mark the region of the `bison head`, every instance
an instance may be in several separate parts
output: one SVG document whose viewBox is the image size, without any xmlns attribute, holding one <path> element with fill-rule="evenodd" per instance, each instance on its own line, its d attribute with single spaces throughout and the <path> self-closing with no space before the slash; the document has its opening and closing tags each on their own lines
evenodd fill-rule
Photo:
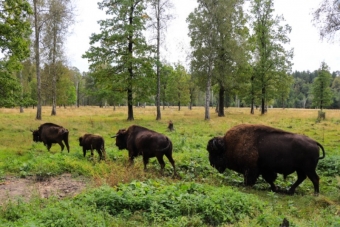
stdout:
<svg viewBox="0 0 340 227">
<path fill-rule="evenodd" d="M 209 140 L 207 147 L 207 149 L 209 153 L 209 157 L 210 165 L 215 168 L 221 173 L 223 173 L 227 167 L 227 165 L 226 161 L 224 157 L 224 154 L 226 150 L 225 144 L 223 138 L 224 137 L 214 137 L 214 138 Z"/>
<path fill-rule="evenodd" d="M 84 145 L 82 143 L 83 139 L 82 135 L 80 138 L 79 136 L 79 146 L 80 146 Z"/>
<path fill-rule="evenodd" d="M 115 136 L 110 137 L 112 138 L 116 138 L 116 146 L 120 149 L 118 150 L 126 149 L 127 147 L 127 131 L 124 129 L 120 129 Z"/>
<path fill-rule="evenodd" d="M 36 142 L 41 142 L 42 141 L 41 138 L 39 131 L 40 130 L 33 130 L 35 131 L 31 130 L 33 135 L 33 141 Z"/>
</svg>

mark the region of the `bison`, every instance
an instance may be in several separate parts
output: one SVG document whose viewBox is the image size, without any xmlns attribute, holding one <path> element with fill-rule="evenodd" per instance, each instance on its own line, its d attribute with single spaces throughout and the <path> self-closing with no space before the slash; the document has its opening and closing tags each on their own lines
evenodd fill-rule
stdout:
<svg viewBox="0 0 340 227">
<path fill-rule="evenodd" d="M 79 137 L 79 145 L 83 147 L 83 153 L 84 157 L 86 156 L 86 152 L 87 150 L 91 150 L 91 155 L 93 158 L 93 149 L 96 149 L 99 155 L 99 160 L 105 159 L 106 154 L 104 146 L 104 138 L 99 135 L 87 134 L 82 135 L 84 136 Z"/>
<path fill-rule="evenodd" d="M 53 143 L 58 143 L 61 147 L 61 151 L 63 151 L 64 147 L 63 141 L 64 142 L 67 148 L 67 149 L 69 153 L 69 148 L 68 139 L 69 131 L 63 127 L 52 123 L 44 123 L 39 126 L 37 130 L 31 130 L 33 134 L 33 141 L 36 142 L 43 142 L 49 152 Z"/>
<path fill-rule="evenodd" d="M 316 172 L 316 167 L 319 160 L 325 158 L 325 151 L 321 144 L 306 136 L 292 133 L 271 127 L 262 125 L 242 124 L 232 128 L 222 137 L 215 137 L 209 140 L 207 147 L 209 154 L 209 159 L 211 166 L 217 169 L 220 173 L 224 172 L 226 168 L 233 170 L 244 175 L 244 183 L 251 186 L 255 184 L 259 175 L 262 175 L 263 179 L 270 184 L 272 191 L 276 192 L 278 189 L 274 183 L 277 177 L 277 173 L 283 174 L 285 179 L 287 175 L 296 171 L 298 178 L 288 191 L 289 194 L 294 194 L 296 187 L 308 177 L 313 182 L 315 195 L 319 193 L 319 177 Z M 323 155 L 319 158 L 319 147 L 322 149 Z"/>
<path fill-rule="evenodd" d="M 163 157 L 165 155 L 173 166 L 174 174 L 176 176 L 175 162 L 172 157 L 172 142 L 168 137 L 164 135 L 140 126 L 133 125 L 126 129 L 120 129 L 116 134 L 110 138 L 116 138 L 116 145 L 120 150 L 127 149 L 129 153 L 129 158 L 130 164 L 134 164 L 133 163 L 134 158 L 140 155 L 143 155 L 144 170 L 146 170 L 149 158 L 156 157 L 161 167 L 162 174 L 165 166 L 165 164 Z"/>
</svg>

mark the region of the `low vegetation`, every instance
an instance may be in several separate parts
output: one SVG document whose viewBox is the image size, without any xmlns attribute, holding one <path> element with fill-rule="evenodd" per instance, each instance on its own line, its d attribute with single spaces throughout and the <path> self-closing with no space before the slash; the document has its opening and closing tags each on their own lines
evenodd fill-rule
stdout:
<svg viewBox="0 0 340 227">
<path fill-rule="evenodd" d="M 23 178 L 33 177 L 35 180 L 44 181 L 68 172 L 73 178 L 84 177 L 88 180 L 88 186 L 79 194 L 74 197 L 65 197 L 61 199 L 56 196 L 42 198 L 37 195 L 28 200 L 20 196 L 0 198 L 0 226 L 228 226 L 279 226 L 285 217 L 292 226 L 340 226 L 340 199 L 339 194 L 340 184 L 339 171 L 340 149 L 339 110 L 326 110 L 326 120 L 317 121 L 317 110 L 285 109 L 269 109 L 265 115 L 249 115 L 249 108 L 226 108 L 226 117 L 218 117 L 211 107 L 211 120 L 204 121 L 204 108 L 195 106 L 193 110 L 172 108 L 162 109 L 162 120 L 156 121 L 156 107 L 134 108 L 135 121 L 126 121 L 126 107 L 108 108 L 91 107 L 69 108 L 58 108 L 58 116 L 49 116 L 51 107 L 43 107 L 43 121 L 34 120 L 36 109 L 25 109 L 24 113 L 19 113 L 19 109 L 0 109 L 0 117 L 2 121 L 0 128 L 0 187 L 5 187 L 8 175 Z M 255 187 L 244 187 L 242 176 L 228 169 L 222 175 L 209 165 L 207 147 L 208 140 L 215 136 L 222 136 L 230 127 L 241 123 L 259 123 L 306 135 L 320 142 L 326 150 L 326 159 L 320 160 L 317 171 L 320 177 L 320 196 L 314 196 L 312 183 L 307 178 L 298 188 L 294 196 L 271 192 L 267 183 L 260 177 Z M 122 128 L 126 128 L 132 124 L 137 124 L 167 135 L 173 142 L 173 155 L 179 175 L 173 179 L 172 167 L 166 158 L 165 172 L 161 176 L 159 164 L 155 158 L 150 159 L 147 172 L 143 170 L 142 158 L 136 158 L 134 166 L 128 168 L 128 155 L 126 150 L 119 151 L 110 137 Z M 33 143 L 31 130 L 46 122 L 51 122 L 62 125 L 70 131 L 70 154 L 66 151 L 60 152 L 60 146 L 54 144 L 49 153 L 42 143 Z M 104 137 L 107 156 L 105 161 L 98 161 L 98 153 L 92 159 L 88 153 L 85 159 L 77 138 L 85 133 L 99 134 Z M 288 188 L 296 178 L 296 174 L 290 174 L 285 181 L 280 174 L 276 182 L 280 188 Z M 174 124 L 174 131 L 166 130 L 170 119 Z"/>
</svg>

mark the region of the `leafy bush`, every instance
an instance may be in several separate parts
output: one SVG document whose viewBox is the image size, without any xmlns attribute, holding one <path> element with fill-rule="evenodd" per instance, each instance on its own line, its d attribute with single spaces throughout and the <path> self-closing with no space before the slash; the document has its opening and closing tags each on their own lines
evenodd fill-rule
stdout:
<svg viewBox="0 0 340 227">
<path fill-rule="evenodd" d="M 202 222 L 209 225 L 218 225 L 224 223 L 235 223 L 245 217 L 253 217 L 257 212 L 261 212 L 263 205 L 260 201 L 253 196 L 238 192 L 236 192 L 229 188 L 223 187 L 219 188 L 193 183 L 179 183 L 171 185 L 164 185 L 164 182 L 149 180 L 145 182 L 133 182 L 126 184 L 119 185 L 115 190 L 110 187 L 105 186 L 94 190 L 81 198 L 85 204 L 94 204 L 99 210 L 108 212 L 111 215 L 122 215 L 127 219 L 137 212 L 142 212 L 143 217 L 151 223 L 155 222 L 160 223 L 173 218 L 193 216 L 199 217 Z"/>
<path fill-rule="evenodd" d="M 339 166 L 340 160 L 340 156 L 336 155 L 332 155 L 334 156 L 326 156 L 324 160 L 320 160 L 317 167 L 321 174 L 327 176 L 336 176 L 340 175 L 340 164 Z"/>
</svg>

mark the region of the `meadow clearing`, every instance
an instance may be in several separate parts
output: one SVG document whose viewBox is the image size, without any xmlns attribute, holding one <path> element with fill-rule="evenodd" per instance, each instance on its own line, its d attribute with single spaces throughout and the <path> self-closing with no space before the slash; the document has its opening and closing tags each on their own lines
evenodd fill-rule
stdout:
<svg viewBox="0 0 340 227">
<path fill-rule="evenodd" d="M 191 110 L 183 106 L 179 112 L 176 106 L 162 109 L 162 120 L 156 121 L 156 107 L 134 108 L 134 121 L 127 121 L 127 107 L 106 108 L 92 107 L 62 107 L 57 109 L 57 116 L 50 116 L 51 107 L 43 106 L 42 121 L 35 120 L 36 110 L 29 107 L 20 114 L 18 108 L 0 110 L 0 226 L 187 226 L 279 226 L 284 217 L 290 222 L 290 226 L 340 226 L 340 198 L 339 194 L 340 182 L 339 174 L 340 148 L 340 110 L 325 110 L 327 119 L 320 122 L 316 121 L 318 109 L 269 109 L 265 115 L 261 116 L 258 110 L 251 116 L 249 108 L 225 108 L 226 117 L 217 117 L 214 107 L 210 109 L 211 120 L 204 121 L 204 107 L 195 107 Z M 267 183 L 260 177 L 254 187 L 243 187 L 243 177 L 233 171 L 227 170 L 222 175 L 210 166 L 206 148 L 208 140 L 215 136 L 223 136 L 228 129 L 242 123 L 263 124 L 308 136 L 324 145 L 327 157 L 319 162 L 317 172 L 320 177 L 320 196 L 314 196 L 312 182 L 307 178 L 297 189 L 296 194 L 292 196 L 271 192 Z M 142 158 L 136 158 L 134 166 L 128 168 L 128 154 L 126 150 L 119 151 L 111 137 L 120 129 L 128 127 L 134 123 L 167 135 L 173 141 L 173 156 L 179 176 L 172 179 L 172 167 L 165 157 L 165 174 L 160 175 L 160 166 L 155 158 L 150 159 L 147 172 L 143 170 Z M 59 144 L 54 144 L 49 153 L 43 143 L 33 143 L 31 129 L 37 129 L 39 125 L 46 122 L 51 122 L 61 125 L 69 130 L 70 154 L 66 149 L 61 153 Z M 88 151 L 85 159 L 77 139 L 85 133 L 99 134 L 104 137 L 107 156 L 105 161 L 98 161 L 98 153 L 92 160 Z M 30 188 L 11 195 L 8 188 L 19 180 L 31 181 Z M 284 181 L 281 174 L 275 183 L 282 188 L 288 188 L 296 179 L 295 172 Z M 167 128 L 169 120 L 173 120 L 175 131 L 169 132 Z M 1 196 L 1 187 L 8 192 Z M 50 191 L 41 194 L 41 189 Z M 19 184 L 16 188 L 27 187 Z"/>
</svg>

